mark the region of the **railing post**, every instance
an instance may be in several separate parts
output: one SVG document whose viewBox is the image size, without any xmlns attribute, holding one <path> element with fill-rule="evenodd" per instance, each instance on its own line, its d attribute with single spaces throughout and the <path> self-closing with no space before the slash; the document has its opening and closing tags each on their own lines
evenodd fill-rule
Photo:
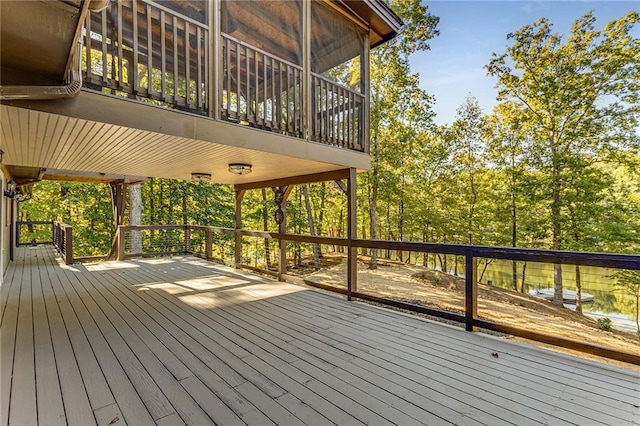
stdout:
<svg viewBox="0 0 640 426">
<path fill-rule="evenodd" d="M 191 235 L 190 229 L 188 225 L 184 225 L 184 254 L 186 255 L 190 253 L 191 251 L 191 242 L 190 233 Z"/>
<path fill-rule="evenodd" d="M 117 253 L 116 260 L 121 261 L 125 260 L 125 230 L 122 226 L 118 226 L 117 231 Z"/>
<path fill-rule="evenodd" d="M 347 281 L 347 299 L 351 301 L 351 293 L 357 291 L 357 248 L 353 246 L 353 240 L 357 238 L 357 234 L 356 195 L 356 168 L 350 168 L 347 184 L 347 205 L 348 209 L 347 226 L 347 250 L 348 258 Z"/>
<path fill-rule="evenodd" d="M 70 226 L 65 226 L 64 231 L 65 236 L 64 237 L 65 242 L 64 247 L 65 248 L 64 255 L 64 262 L 68 265 L 73 263 L 73 239 L 72 232 L 73 228 Z"/>
<path fill-rule="evenodd" d="M 206 228 L 205 229 L 206 240 L 205 249 L 205 257 L 207 261 L 211 261 L 212 257 L 212 256 L 213 234 L 212 229 L 208 227 Z"/>
<path fill-rule="evenodd" d="M 465 327 L 466 331 L 475 331 L 474 322 L 477 316 L 477 260 L 474 256 L 472 250 L 468 250 L 465 255 Z"/>
</svg>

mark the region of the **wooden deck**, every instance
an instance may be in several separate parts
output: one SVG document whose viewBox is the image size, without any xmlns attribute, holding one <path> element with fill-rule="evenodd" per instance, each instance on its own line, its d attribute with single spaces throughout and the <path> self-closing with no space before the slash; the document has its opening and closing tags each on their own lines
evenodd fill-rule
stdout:
<svg viewBox="0 0 640 426">
<path fill-rule="evenodd" d="M 474 333 L 292 285 L 275 282 L 189 257 L 63 266 L 50 247 L 20 249 L 1 286 L 1 425 L 66 424 L 137 425 L 148 424 L 317 425 L 506 424 L 600 424 L 617 425 L 640 424 L 640 374 L 481 334 Z"/>
</svg>

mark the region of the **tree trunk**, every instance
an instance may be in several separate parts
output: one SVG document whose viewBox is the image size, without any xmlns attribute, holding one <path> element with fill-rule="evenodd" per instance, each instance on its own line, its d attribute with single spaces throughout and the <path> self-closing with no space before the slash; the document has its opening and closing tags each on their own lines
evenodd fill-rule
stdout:
<svg viewBox="0 0 640 426">
<path fill-rule="evenodd" d="M 527 262 L 525 261 L 523 264 L 522 273 L 521 288 L 521 292 L 524 293 L 525 293 L 526 289 L 526 283 L 525 279 L 526 275 Z"/>
<path fill-rule="evenodd" d="M 182 224 L 187 226 L 188 222 L 188 211 L 187 209 L 188 187 L 186 182 L 182 182 L 181 186 L 182 192 L 181 190 L 181 195 L 182 217 Z"/>
<path fill-rule="evenodd" d="M 516 199 L 515 176 L 514 169 L 515 165 L 515 161 L 512 155 L 512 174 L 511 181 L 512 179 L 511 194 L 511 216 L 512 238 L 512 247 L 517 247 L 517 220 Z M 512 284 L 515 291 L 519 290 L 518 289 L 517 284 L 517 265 L 516 261 L 512 261 Z"/>
<path fill-rule="evenodd" d="M 324 214 L 326 203 L 326 182 L 321 182 L 321 198 L 320 209 L 318 217 L 317 226 L 317 234 L 321 236 L 323 235 L 324 227 Z M 322 258 L 323 256 L 322 250 L 320 248 L 319 253 L 319 257 Z"/>
<path fill-rule="evenodd" d="M 580 267 L 579 265 L 575 265 L 575 274 L 576 296 L 576 312 L 582 313 L 581 287 L 581 274 Z"/>
<path fill-rule="evenodd" d="M 636 300 L 636 319 L 637 333 L 640 337 L 640 294 L 636 293 L 635 302 Z"/>
<path fill-rule="evenodd" d="M 343 234 L 343 229 L 344 209 L 340 208 L 339 218 L 338 233 L 337 238 L 341 238 Z M 342 246 L 338 246 L 337 250 L 340 254 L 344 251 L 344 247 Z"/>
<path fill-rule="evenodd" d="M 142 212 L 143 208 L 141 189 L 141 184 L 134 184 L 132 185 L 128 185 L 129 209 L 129 225 L 133 226 L 137 226 L 141 225 Z M 131 253 L 142 253 L 142 236 L 140 231 L 131 231 L 130 238 L 130 247 Z"/>
<path fill-rule="evenodd" d="M 377 238 L 377 214 L 378 192 L 378 171 L 375 166 L 372 173 L 372 189 L 370 211 L 370 237 L 372 240 Z M 377 269 L 377 249 L 371 249 L 371 256 L 369 265 L 369 269 L 373 270 Z"/>
<path fill-rule="evenodd" d="M 551 209 L 552 232 L 553 250 L 561 250 L 561 184 L 560 167 L 558 163 L 554 135 L 552 132 L 551 139 L 551 146 L 553 162 L 552 200 Z M 554 264 L 554 294 L 553 303 L 558 306 L 563 307 L 563 290 L 562 269 L 560 264 Z"/>
<path fill-rule="evenodd" d="M 268 233 L 268 220 L 269 216 L 267 203 L 266 188 L 262 188 L 261 190 L 263 205 L 262 212 L 263 230 Z M 271 270 L 271 256 L 270 252 L 269 239 L 265 238 L 264 241 L 265 257 L 267 270 Z"/>
<path fill-rule="evenodd" d="M 305 204 L 307 213 L 307 217 L 309 222 L 310 233 L 312 236 L 316 236 L 313 216 L 307 184 L 302 184 L 302 191 L 304 195 Z M 318 271 L 320 267 L 319 262 L 319 246 L 316 242 L 313 244 L 314 266 Z"/>
<path fill-rule="evenodd" d="M 398 226 L 398 233 L 399 241 L 401 242 L 403 241 L 404 221 L 404 185 L 405 183 L 404 178 L 404 174 L 402 177 L 400 195 L 399 217 Z M 397 258 L 401 263 L 403 260 L 403 253 L 400 249 L 397 254 Z"/>
</svg>

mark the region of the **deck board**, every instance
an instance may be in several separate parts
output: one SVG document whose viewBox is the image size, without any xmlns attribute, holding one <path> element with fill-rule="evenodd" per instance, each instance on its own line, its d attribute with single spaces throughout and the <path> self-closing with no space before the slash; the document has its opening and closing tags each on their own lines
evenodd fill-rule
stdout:
<svg viewBox="0 0 640 426">
<path fill-rule="evenodd" d="M 0 424 L 207 424 L 230 425 L 483 424 L 487 425 L 640 424 L 640 373 L 566 355 L 421 319 L 412 316 L 288 284 L 280 283 L 190 257 L 63 265 L 50 247 L 20 248 L 2 283 L 1 411 Z"/>
</svg>

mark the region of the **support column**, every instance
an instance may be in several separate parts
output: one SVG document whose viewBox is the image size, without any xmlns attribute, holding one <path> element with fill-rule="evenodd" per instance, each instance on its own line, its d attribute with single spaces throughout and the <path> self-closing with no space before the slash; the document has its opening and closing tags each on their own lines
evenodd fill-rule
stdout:
<svg viewBox="0 0 640 426">
<path fill-rule="evenodd" d="M 118 227 L 123 224 L 125 205 L 126 183 L 121 180 L 112 182 L 109 184 L 110 188 L 113 216 L 113 221 L 115 230 L 115 234 L 109 254 L 107 259 L 113 259 L 118 251 L 118 245 L 122 245 L 124 249 L 124 240 L 120 241 L 117 237 Z"/>
<path fill-rule="evenodd" d="M 351 300 L 351 292 L 357 292 L 357 248 L 353 247 L 352 241 L 357 238 L 357 226 L 356 203 L 357 205 L 356 192 L 357 187 L 356 178 L 356 168 L 350 168 L 347 184 L 347 202 L 348 208 L 347 213 L 347 248 L 348 258 L 347 281 L 347 296 L 348 300 Z"/>
<path fill-rule="evenodd" d="M 312 137 L 312 130 L 311 121 L 312 111 L 311 106 L 314 101 L 311 80 L 311 1 L 302 1 L 302 19 L 303 43 L 302 47 L 303 61 L 303 71 L 302 122 L 302 126 L 304 134 L 304 139 L 310 140 Z"/>
<path fill-rule="evenodd" d="M 235 234 L 234 265 L 236 269 L 240 269 L 242 261 L 242 237 L 239 232 L 242 228 L 242 209 L 241 204 L 245 194 L 245 190 L 235 190 Z"/>
</svg>

